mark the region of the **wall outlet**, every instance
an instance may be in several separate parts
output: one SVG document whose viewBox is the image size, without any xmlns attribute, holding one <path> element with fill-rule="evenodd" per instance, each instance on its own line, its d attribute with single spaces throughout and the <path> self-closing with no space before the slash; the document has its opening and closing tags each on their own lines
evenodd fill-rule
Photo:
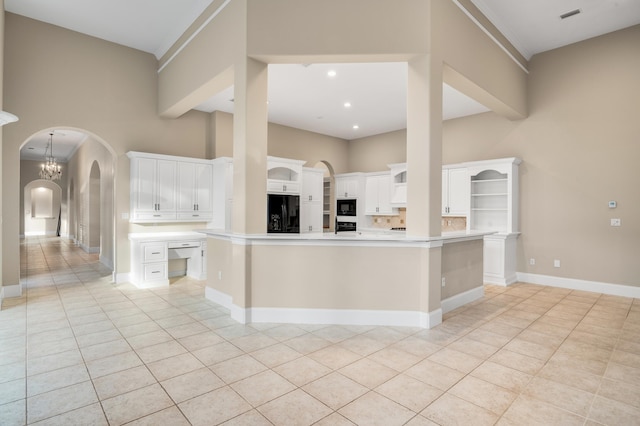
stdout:
<svg viewBox="0 0 640 426">
<path fill-rule="evenodd" d="M 621 219 L 617 218 L 612 218 L 610 222 L 610 225 L 613 227 L 620 227 L 621 225 Z"/>
<path fill-rule="evenodd" d="M 442 277 L 441 282 L 442 287 L 445 287 L 446 283 L 446 281 L 445 277 Z"/>
<path fill-rule="evenodd" d="M 530 258 L 529 263 L 531 266 L 535 265 L 536 261 L 535 262 L 535 258 Z"/>
<path fill-rule="evenodd" d="M 218 273 L 218 279 L 221 280 L 222 278 L 222 273 L 221 269 Z"/>
<path fill-rule="evenodd" d="M 554 261 L 554 267 L 559 268 L 560 266 L 560 260 L 556 259 Z"/>
</svg>

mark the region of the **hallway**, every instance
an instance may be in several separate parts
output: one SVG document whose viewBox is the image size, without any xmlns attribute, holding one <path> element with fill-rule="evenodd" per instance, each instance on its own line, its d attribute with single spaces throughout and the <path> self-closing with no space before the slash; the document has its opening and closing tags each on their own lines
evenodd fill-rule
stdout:
<svg viewBox="0 0 640 426">
<path fill-rule="evenodd" d="M 119 424 L 156 425 L 305 425 L 431 425 L 435 424 L 512 425 L 595 425 L 600 424 L 637 425 L 640 418 L 640 300 L 526 284 L 507 287 L 487 286 L 485 298 L 445 315 L 445 323 L 431 330 L 391 327 L 261 324 L 240 325 L 230 318 L 227 310 L 204 299 L 204 282 L 182 277 L 173 279 L 169 288 L 142 291 L 129 284 L 112 285 L 111 272 L 99 263 L 97 255 L 87 254 L 66 239 L 33 237 L 23 240 L 21 258 L 24 296 L 4 300 L 0 314 L 0 424 L 94 425 Z"/>
</svg>

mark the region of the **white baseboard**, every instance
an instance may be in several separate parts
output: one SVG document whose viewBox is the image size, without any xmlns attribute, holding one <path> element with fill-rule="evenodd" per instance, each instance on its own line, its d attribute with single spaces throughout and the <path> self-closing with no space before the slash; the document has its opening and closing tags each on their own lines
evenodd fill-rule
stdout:
<svg viewBox="0 0 640 426">
<path fill-rule="evenodd" d="M 635 298 L 640 298 L 640 287 L 610 283 L 591 281 L 560 277 L 544 275 L 517 272 L 518 282 L 536 284 L 569 289 L 586 291 L 611 295 Z"/>
<path fill-rule="evenodd" d="M 480 286 L 474 288 L 459 294 L 450 297 L 441 301 L 441 307 L 443 314 L 451 311 L 466 304 L 470 303 L 483 297 L 484 295 L 484 288 L 481 284 Z"/>
<path fill-rule="evenodd" d="M 114 269 L 113 263 L 111 259 L 104 256 L 100 255 L 99 260 L 101 264 L 112 270 Z"/>
<path fill-rule="evenodd" d="M 16 284 L 14 285 L 6 285 L 1 287 L 2 289 L 4 299 L 5 298 L 18 297 L 22 296 L 22 284 Z"/>
<path fill-rule="evenodd" d="M 205 291 L 205 297 L 209 300 L 219 304 L 229 309 L 233 319 L 241 323 L 279 323 L 312 324 L 361 325 L 394 326 L 402 326 L 431 328 L 442 322 L 442 309 L 427 313 L 415 311 L 394 311 L 372 310 L 342 309 L 312 309 L 290 308 L 263 308 L 259 307 L 243 308 L 233 304 L 231 296 L 206 286 Z"/>
<path fill-rule="evenodd" d="M 117 283 L 121 283 L 130 282 L 130 273 L 126 272 L 128 273 L 116 273 L 115 278 L 115 282 Z"/>
</svg>

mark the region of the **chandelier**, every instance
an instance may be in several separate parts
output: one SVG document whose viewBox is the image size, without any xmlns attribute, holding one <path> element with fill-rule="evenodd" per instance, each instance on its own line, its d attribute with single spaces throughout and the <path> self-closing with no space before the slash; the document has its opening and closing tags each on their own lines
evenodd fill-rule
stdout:
<svg viewBox="0 0 640 426">
<path fill-rule="evenodd" d="M 41 169 L 39 175 L 41 179 L 50 180 L 60 180 L 62 173 L 60 164 L 59 166 L 53 156 L 53 133 L 50 133 L 50 138 L 45 151 L 45 163 L 41 164 Z M 51 152 L 49 156 L 47 156 L 47 152 Z"/>
</svg>

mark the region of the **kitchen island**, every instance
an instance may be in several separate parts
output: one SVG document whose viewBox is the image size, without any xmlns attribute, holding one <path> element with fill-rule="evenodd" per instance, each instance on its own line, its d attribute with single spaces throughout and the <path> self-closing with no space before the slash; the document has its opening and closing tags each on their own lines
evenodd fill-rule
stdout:
<svg viewBox="0 0 640 426">
<path fill-rule="evenodd" d="M 300 234 L 259 234 L 245 235 L 213 230 L 198 230 L 207 235 L 207 276 L 206 297 L 230 309 L 232 318 L 242 323 L 257 322 L 410 326 L 430 328 L 442 322 L 442 314 L 483 296 L 482 266 L 483 260 L 483 238 L 488 232 L 451 232 L 438 237 L 411 237 L 402 232 L 359 232 Z M 435 277 L 429 266 L 435 262 L 442 264 Z"/>
</svg>

